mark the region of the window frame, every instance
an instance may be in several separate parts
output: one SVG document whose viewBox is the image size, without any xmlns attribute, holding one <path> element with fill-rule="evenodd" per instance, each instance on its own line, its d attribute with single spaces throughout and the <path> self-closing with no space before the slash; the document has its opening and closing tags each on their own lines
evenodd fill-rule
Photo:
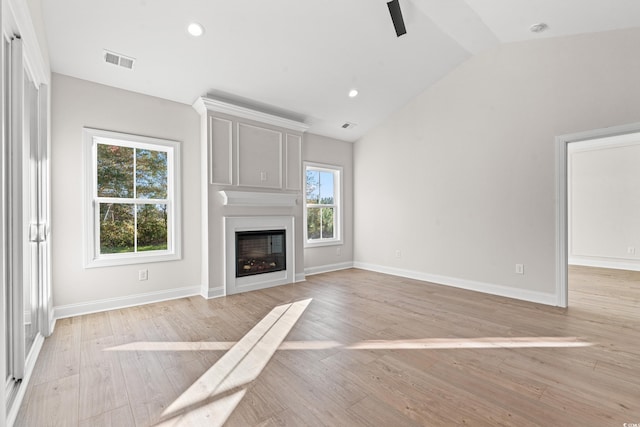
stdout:
<svg viewBox="0 0 640 427">
<path fill-rule="evenodd" d="M 169 261 L 181 259 L 181 185 L 180 181 L 181 173 L 180 143 L 176 141 L 131 134 L 83 127 L 84 179 L 84 267 L 89 268 L 114 266 Z M 99 204 L 109 198 L 97 197 L 97 143 L 105 143 L 129 148 L 144 149 L 167 152 L 167 195 L 166 199 L 167 211 L 167 249 L 158 251 L 133 252 L 112 254 L 100 254 L 100 231 Z M 147 203 L 134 202 L 147 199 L 119 198 L 111 198 L 116 203 L 133 200 L 136 207 Z"/>
<path fill-rule="evenodd" d="M 326 246 L 343 245 L 342 230 L 343 219 L 342 212 L 342 192 L 343 170 L 342 166 L 305 161 L 303 164 L 303 197 L 304 201 L 303 206 L 303 222 L 304 244 L 305 248 Z M 322 172 L 329 172 L 333 173 L 334 183 L 334 204 L 329 205 L 325 204 L 313 204 L 307 202 L 307 182 L 306 178 L 308 170 L 314 170 Z M 329 239 L 325 238 L 315 239 L 309 239 L 308 234 L 308 208 L 327 207 L 334 207 L 334 237 Z"/>
</svg>

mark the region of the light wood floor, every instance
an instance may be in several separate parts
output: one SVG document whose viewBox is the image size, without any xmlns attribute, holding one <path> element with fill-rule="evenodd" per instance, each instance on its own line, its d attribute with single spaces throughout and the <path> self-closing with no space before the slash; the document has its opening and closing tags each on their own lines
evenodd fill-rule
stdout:
<svg viewBox="0 0 640 427">
<path fill-rule="evenodd" d="M 207 301 L 196 297 L 60 320 L 53 335 L 46 340 L 15 425 L 22 426 L 145 426 L 160 423 L 162 412 L 183 393 L 276 305 L 307 298 L 314 298 L 286 338 L 293 347 L 277 350 L 257 379 L 241 386 L 247 392 L 227 421 L 228 426 L 313 425 L 360 426 L 470 425 L 477 426 L 616 426 L 640 421 L 640 273 L 576 267 L 570 268 L 570 308 L 565 310 L 353 269 L 308 277 L 307 282 Z M 208 347 L 185 348 L 185 343 L 208 342 Z"/>
</svg>

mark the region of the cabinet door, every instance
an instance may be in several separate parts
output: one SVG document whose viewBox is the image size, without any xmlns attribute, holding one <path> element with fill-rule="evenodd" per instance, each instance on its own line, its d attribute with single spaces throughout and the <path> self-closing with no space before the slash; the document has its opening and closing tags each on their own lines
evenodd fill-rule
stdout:
<svg viewBox="0 0 640 427">
<path fill-rule="evenodd" d="M 238 176 L 238 185 L 245 186 L 282 189 L 282 148 L 283 136 L 282 132 L 243 123 L 238 123 L 238 138 L 237 142 L 238 158 L 237 172 Z"/>
</svg>

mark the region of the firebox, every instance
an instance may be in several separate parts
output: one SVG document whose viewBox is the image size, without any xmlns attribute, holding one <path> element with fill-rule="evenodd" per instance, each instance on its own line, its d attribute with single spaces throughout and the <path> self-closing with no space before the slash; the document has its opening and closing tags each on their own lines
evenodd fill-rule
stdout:
<svg viewBox="0 0 640 427">
<path fill-rule="evenodd" d="M 286 230 L 276 230 L 243 231 L 235 233 L 236 245 L 236 277 L 240 277 L 286 270 Z"/>
</svg>

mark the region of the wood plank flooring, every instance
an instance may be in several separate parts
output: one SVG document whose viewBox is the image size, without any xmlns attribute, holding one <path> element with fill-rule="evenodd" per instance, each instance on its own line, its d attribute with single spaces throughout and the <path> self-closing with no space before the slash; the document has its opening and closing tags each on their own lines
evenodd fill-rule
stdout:
<svg viewBox="0 0 640 427">
<path fill-rule="evenodd" d="M 16 421 L 17 426 L 114 426 L 188 425 L 162 413 L 276 306 L 312 297 L 312 301 L 258 377 L 214 399 L 232 400 L 240 391 L 245 394 L 227 420 L 227 426 L 438 426 L 442 425 L 505 426 L 622 426 L 626 423 L 640 423 L 640 273 L 581 267 L 570 267 L 570 309 L 560 309 L 354 269 L 307 277 L 307 282 L 211 300 L 195 297 L 59 320 L 54 334 L 46 340 Z M 190 408 L 197 412 L 205 405 L 195 401 Z M 203 425 L 216 425 L 215 419 Z"/>
</svg>

